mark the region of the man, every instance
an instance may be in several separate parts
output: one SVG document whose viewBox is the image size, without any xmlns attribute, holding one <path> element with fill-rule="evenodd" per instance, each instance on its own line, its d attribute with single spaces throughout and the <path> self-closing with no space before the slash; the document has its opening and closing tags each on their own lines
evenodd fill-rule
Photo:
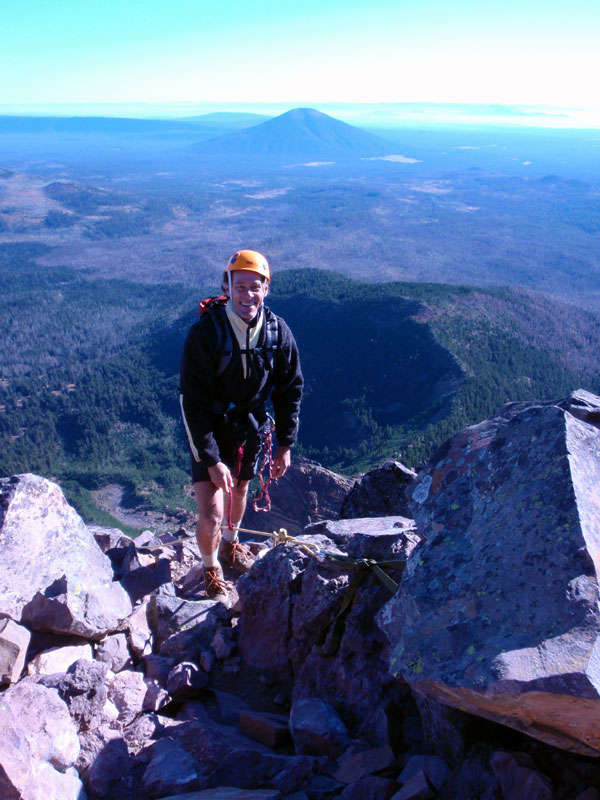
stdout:
<svg viewBox="0 0 600 800">
<path fill-rule="evenodd" d="M 203 562 L 206 596 L 225 599 L 228 586 L 224 581 L 219 559 L 241 573 L 251 568 L 252 556 L 248 548 L 239 543 L 238 531 L 246 506 L 249 480 L 255 475 L 260 446 L 259 430 L 267 419 L 266 402 L 270 397 L 274 410 L 275 432 L 278 446 L 273 457 L 272 474 L 274 478 L 282 477 L 290 464 L 290 449 L 297 437 L 299 407 L 303 382 L 296 343 L 286 323 L 263 305 L 270 285 L 270 271 L 266 258 L 256 251 L 242 250 L 231 256 L 223 276 L 224 296 L 200 306 L 208 309 L 190 329 L 184 348 L 181 368 L 180 401 L 192 457 L 192 480 L 198 511 L 196 535 Z M 228 513 L 230 501 L 232 528 L 225 529 L 221 540 L 222 518 Z"/>
</svg>

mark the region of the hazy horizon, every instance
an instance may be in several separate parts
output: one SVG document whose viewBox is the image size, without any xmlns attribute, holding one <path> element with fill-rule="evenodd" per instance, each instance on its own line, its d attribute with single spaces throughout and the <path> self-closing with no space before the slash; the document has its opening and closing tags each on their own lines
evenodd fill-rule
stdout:
<svg viewBox="0 0 600 800">
<path fill-rule="evenodd" d="M 150 102 L 138 103 L 0 103 L 0 115 L 5 116 L 108 117 L 177 120 L 217 113 L 250 113 L 271 117 L 279 115 L 293 108 L 306 107 L 313 108 L 352 124 L 372 127 L 423 126 L 510 126 L 561 129 L 600 129 L 600 111 L 592 108 L 478 103 L 391 102 L 375 103 L 315 102 L 308 100 L 266 103 L 253 102 L 237 103 L 190 101 L 166 103 Z"/>
</svg>

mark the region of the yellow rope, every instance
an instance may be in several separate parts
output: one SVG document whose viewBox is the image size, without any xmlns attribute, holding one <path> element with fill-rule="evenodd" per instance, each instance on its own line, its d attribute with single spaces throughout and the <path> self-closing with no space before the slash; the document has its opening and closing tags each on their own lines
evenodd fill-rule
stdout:
<svg viewBox="0 0 600 800">
<path fill-rule="evenodd" d="M 277 531 L 271 533 L 239 527 L 238 530 L 245 533 L 254 534 L 271 538 L 273 549 L 279 544 L 293 544 L 301 547 L 311 554 L 316 555 L 319 549 L 318 546 L 312 543 L 304 542 L 294 537 L 289 536 L 285 528 L 281 528 Z M 222 525 L 220 529 L 228 529 L 229 525 Z"/>
<path fill-rule="evenodd" d="M 280 528 L 279 531 L 267 532 L 243 528 L 239 527 L 238 530 L 244 533 L 255 534 L 266 537 L 271 538 L 273 549 L 279 544 L 294 544 L 304 549 L 309 553 L 316 556 L 319 550 L 318 546 L 312 543 L 302 541 L 294 537 L 288 535 L 286 528 Z M 180 544 L 196 539 L 196 535 L 191 535 L 186 537 L 180 538 L 166 544 L 151 547 L 145 546 L 141 547 L 140 550 L 152 551 L 167 547 L 171 547 Z M 229 525 L 225 524 L 220 526 L 223 529 L 229 529 Z"/>
</svg>

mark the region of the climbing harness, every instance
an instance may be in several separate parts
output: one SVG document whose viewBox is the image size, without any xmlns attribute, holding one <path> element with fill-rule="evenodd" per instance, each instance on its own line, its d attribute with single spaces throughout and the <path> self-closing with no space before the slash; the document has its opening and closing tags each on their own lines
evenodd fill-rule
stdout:
<svg viewBox="0 0 600 800">
<path fill-rule="evenodd" d="M 255 512 L 267 512 L 271 510 L 271 500 L 269 492 L 269 486 L 273 479 L 273 467 L 272 442 L 274 426 L 274 422 L 271 417 L 267 414 L 267 420 L 258 432 L 262 440 L 262 456 L 260 466 L 257 472 L 260 488 L 259 492 L 252 502 L 253 508 Z M 263 474 L 268 466 L 267 480 L 264 479 Z M 260 505 L 260 501 L 264 501 L 264 505 Z"/>
<path fill-rule="evenodd" d="M 272 505 L 268 487 L 273 480 L 273 470 L 272 441 L 274 429 L 274 421 L 268 413 L 265 422 L 259 427 L 253 415 L 249 412 L 248 417 L 256 428 L 257 435 L 262 439 L 260 465 L 256 475 L 259 481 L 260 488 L 258 493 L 251 503 L 255 512 L 270 512 Z M 232 472 L 232 477 L 237 478 L 241 469 L 245 443 L 238 445 L 236 456 L 236 465 Z M 227 525 L 223 527 L 233 530 L 235 526 L 232 520 L 233 495 L 230 491 L 228 504 Z M 266 480 L 262 475 L 268 467 Z M 264 501 L 263 505 L 259 504 Z"/>
</svg>

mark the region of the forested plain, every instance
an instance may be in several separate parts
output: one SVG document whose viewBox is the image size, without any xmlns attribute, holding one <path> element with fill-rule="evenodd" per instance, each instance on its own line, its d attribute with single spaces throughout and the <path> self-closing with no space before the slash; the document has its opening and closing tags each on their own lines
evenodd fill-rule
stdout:
<svg viewBox="0 0 600 800">
<path fill-rule="evenodd" d="M 414 138 L 401 143 L 416 163 L 350 160 L 327 164 L 201 160 L 185 148 L 166 154 L 147 145 L 135 160 L 133 144 L 121 160 L 109 149 L 74 148 L 77 157 L 54 159 L 22 152 L 8 159 L 0 134 L 0 323 L 3 351 L 0 380 L 0 462 L 2 474 L 32 471 L 58 479 L 88 518 L 107 519 L 92 505 L 89 491 L 113 483 L 126 486 L 135 505 L 151 509 L 185 506 L 188 458 L 177 409 L 178 366 L 182 342 L 201 298 L 216 291 L 223 262 L 240 245 L 265 251 L 275 270 L 269 305 L 289 322 L 299 343 L 306 379 L 299 452 L 337 470 L 355 474 L 391 456 L 417 467 L 448 434 L 497 412 L 505 401 L 558 398 L 581 386 L 600 393 L 599 249 L 599 182 L 592 168 L 587 175 L 580 150 L 572 168 L 557 161 L 552 173 L 528 163 L 536 142 L 527 136 L 517 145 L 512 138 L 503 155 L 490 139 L 454 132 L 449 157 Z"/>
</svg>

